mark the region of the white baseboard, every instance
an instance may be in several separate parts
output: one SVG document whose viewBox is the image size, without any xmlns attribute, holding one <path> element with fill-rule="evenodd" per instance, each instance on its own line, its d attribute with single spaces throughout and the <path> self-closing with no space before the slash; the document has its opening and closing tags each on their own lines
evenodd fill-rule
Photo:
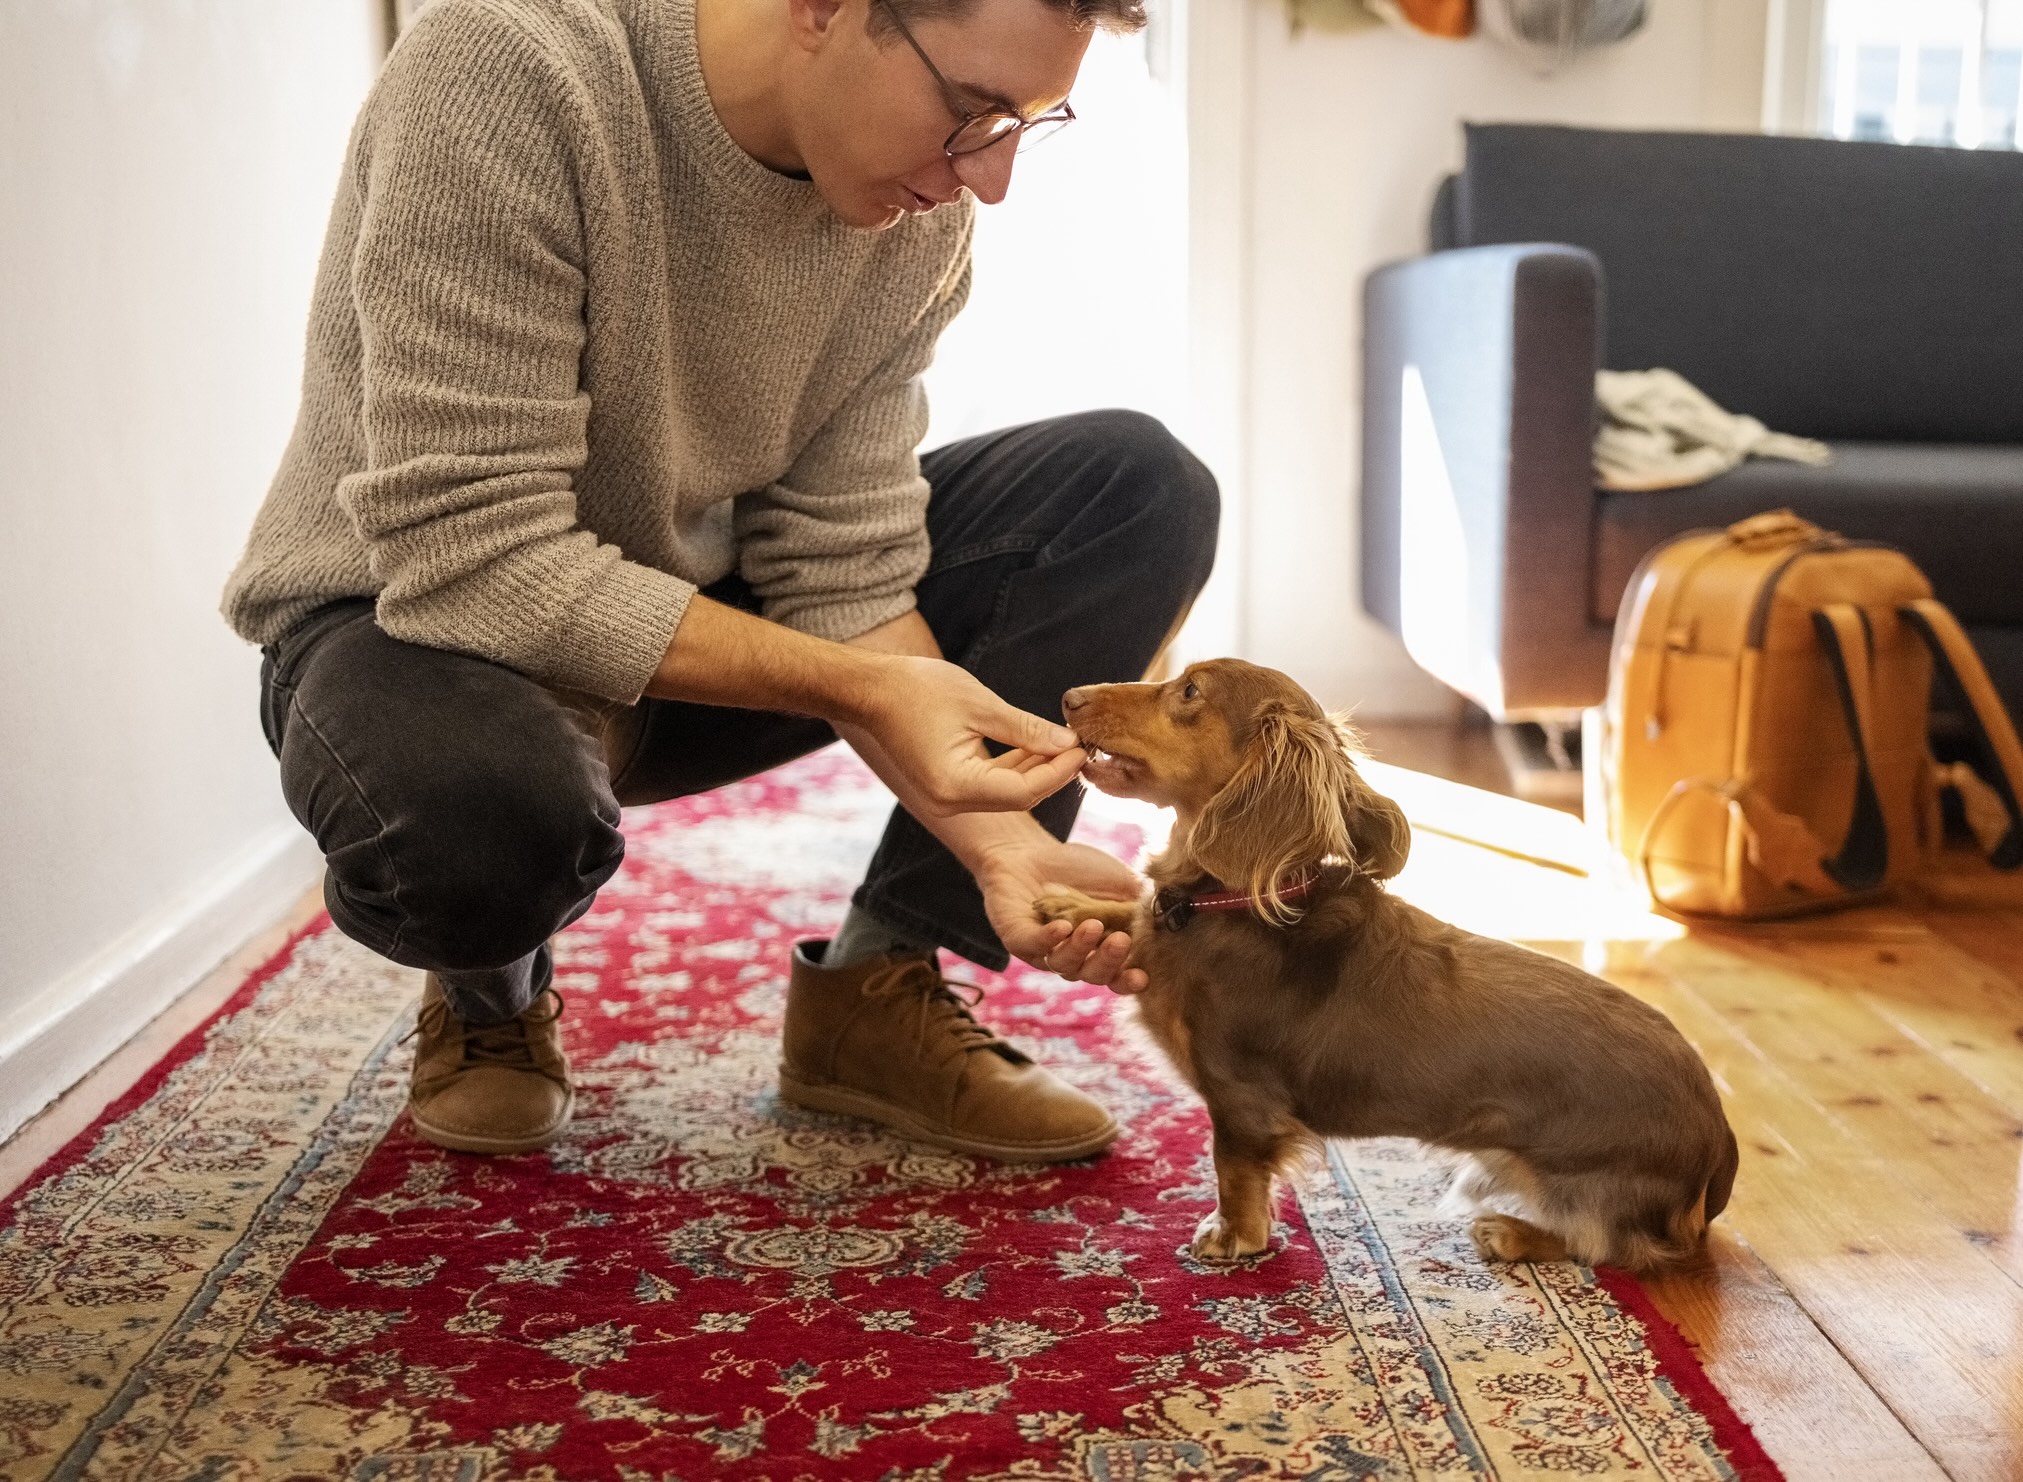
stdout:
<svg viewBox="0 0 2023 1482">
<path fill-rule="evenodd" d="M 86 1075 L 244 943 L 273 922 L 315 881 L 323 863 L 313 841 L 292 823 L 263 836 L 101 952 L 0 1018 L 0 1139 L 4 1139 Z"/>
</svg>

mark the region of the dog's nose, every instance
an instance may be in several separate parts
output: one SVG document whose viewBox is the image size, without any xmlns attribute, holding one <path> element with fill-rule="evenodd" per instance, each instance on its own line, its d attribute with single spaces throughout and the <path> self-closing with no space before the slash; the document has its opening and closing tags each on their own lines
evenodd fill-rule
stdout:
<svg viewBox="0 0 2023 1482">
<path fill-rule="evenodd" d="M 1062 708 L 1064 716 L 1071 716 L 1085 704 L 1088 698 L 1086 688 L 1078 687 L 1066 691 L 1062 698 Z"/>
</svg>

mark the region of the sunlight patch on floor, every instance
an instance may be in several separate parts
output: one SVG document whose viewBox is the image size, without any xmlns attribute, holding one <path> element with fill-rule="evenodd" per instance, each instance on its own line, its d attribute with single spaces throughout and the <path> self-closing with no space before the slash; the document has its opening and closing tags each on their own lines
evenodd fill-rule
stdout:
<svg viewBox="0 0 2023 1482">
<path fill-rule="evenodd" d="M 1589 954 L 1599 958 L 1608 942 L 1650 943 L 1674 940 L 1685 932 L 1681 924 L 1651 911 L 1642 895 L 1614 879 L 1598 842 L 1573 815 L 1368 759 L 1358 764 L 1367 780 L 1404 807 L 1415 828 L 1411 861 L 1392 886 L 1398 896 L 1443 919 L 1484 935 L 1515 941 L 1592 944 Z M 1083 808 L 1091 817 L 1133 825 L 1145 833 L 1147 859 L 1161 848 L 1171 829 L 1173 814 L 1136 800 L 1114 798 L 1090 790 Z"/>
</svg>

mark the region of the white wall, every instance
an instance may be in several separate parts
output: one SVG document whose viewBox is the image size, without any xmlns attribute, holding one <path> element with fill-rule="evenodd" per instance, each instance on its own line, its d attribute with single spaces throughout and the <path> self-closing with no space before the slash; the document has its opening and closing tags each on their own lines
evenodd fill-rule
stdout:
<svg viewBox="0 0 2023 1482">
<path fill-rule="evenodd" d="M 1076 123 L 1018 157 L 1006 200 L 977 210 L 973 286 L 968 305 L 942 336 L 926 378 L 931 419 L 924 447 L 1063 413 L 1113 406 L 1143 410 L 1177 426 L 1185 418 L 1185 125 L 1179 100 L 1148 64 L 1150 37 L 1097 33 L 1092 40 L 1072 93 Z"/>
<path fill-rule="evenodd" d="M 384 50 L 382 4 L 372 0 L 6 0 L 0 6 L 0 654 L 0 1134 L 111 1048 L 314 879 L 314 857 L 282 805 L 255 712 L 257 659 L 216 616 L 217 594 L 283 447 L 294 412 L 311 275 L 349 124 Z"/>
<path fill-rule="evenodd" d="M 1243 285 L 1248 397 L 1244 419 L 1244 554 L 1239 642 L 1247 656 L 1296 674 L 1328 704 L 1355 705 L 1369 718 L 1451 714 L 1453 700 L 1408 661 L 1396 641 L 1360 612 L 1357 525 L 1360 290 L 1371 267 L 1424 250 L 1427 212 L 1438 179 L 1460 163 L 1462 120 L 1551 122 L 1626 127 L 1754 129 L 1761 118 L 1765 12 L 1762 0 L 1654 0 L 1646 29 L 1624 44 L 1587 54 L 1550 79 L 1533 77 L 1513 55 L 1484 38 L 1448 43 L 1389 31 L 1293 37 L 1275 4 L 1251 5 L 1245 55 L 1221 63 L 1245 67 L 1243 179 L 1235 185 L 1248 228 Z M 1195 112 L 1195 131 L 1218 124 Z"/>
</svg>

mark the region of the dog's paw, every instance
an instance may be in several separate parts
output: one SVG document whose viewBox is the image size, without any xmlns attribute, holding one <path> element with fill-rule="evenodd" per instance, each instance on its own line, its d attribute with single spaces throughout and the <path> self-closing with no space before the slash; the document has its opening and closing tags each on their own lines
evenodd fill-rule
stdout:
<svg viewBox="0 0 2023 1482">
<path fill-rule="evenodd" d="M 1262 1222 L 1259 1228 L 1247 1230 L 1227 1221 L 1218 1209 L 1204 1217 L 1199 1224 L 1190 1247 L 1190 1253 L 1195 1259 L 1205 1262 L 1229 1262 L 1260 1254 L 1268 1249 L 1270 1241 L 1269 1222 Z"/>
<path fill-rule="evenodd" d="M 1138 909 L 1137 901 L 1094 897 L 1066 886 L 1054 886 L 1035 900 L 1033 908 L 1036 919 L 1042 924 L 1062 921 L 1074 927 L 1087 920 L 1099 921 L 1107 931 L 1133 932 Z"/>
<path fill-rule="evenodd" d="M 1501 1215 L 1482 1215 L 1473 1219 L 1469 1226 L 1470 1239 L 1478 1255 L 1486 1262 L 1519 1260 L 1519 1241 L 1510 1221 Z"/>
<path fill-rule="evenodd" d="M 1085 919 L 1099 918 L 1103 915 L 1102 904 L 1081 892 L 1063 887 L 1048 891 L 1033 902 L 1035 918 L 1043 925 L 1058 921 L 1074 925 Z"/>
<path fill-rule="evenodd" d="M 1486 1261 L 1516 1262 L 1531 1261 L 1554 1261 L 1566 1259 L 1566 1250 L 1558 1237 L 1516 1217 L 1493 1213 L 1478 1215 L 1470 1224 L 1470 1238 L 1478 1254 Z"/>
</svg>

